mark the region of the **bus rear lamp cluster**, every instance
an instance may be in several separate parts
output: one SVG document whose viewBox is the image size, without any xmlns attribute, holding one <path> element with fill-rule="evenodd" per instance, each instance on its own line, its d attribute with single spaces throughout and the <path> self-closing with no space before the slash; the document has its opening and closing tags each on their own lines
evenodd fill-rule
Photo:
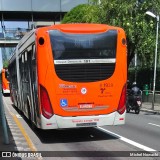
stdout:
<svg viewBox="0 0 160 160">
<path fill-rule="evenodd" d="M 5 84 L 3 82 L 3 86 L 2 86 L 5 91 L 7 88 Z"/>
<path fill-rule="evenodd" d="M 126 108 L 126 85 L 124 85 L 121 95 L 118 108 L 117 110 L 119 114 L 123 114 L 125 112 Z"/>
<path fill-rule="evenodd" d="M 41 105 L 42 113 L 45 118 L 50 119 L 53 115 L 54 114 L 53 111 L 50 101 L 48 94 L 45 88 L 41 86 L 40 87 L 40 93 Z"/>
</svg>

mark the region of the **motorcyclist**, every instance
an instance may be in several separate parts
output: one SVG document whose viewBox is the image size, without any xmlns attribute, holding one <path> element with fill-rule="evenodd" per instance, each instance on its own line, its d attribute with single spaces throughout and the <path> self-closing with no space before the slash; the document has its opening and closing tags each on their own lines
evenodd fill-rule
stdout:
<svg viewBox="0 0 160 160">
<path fill-rule="evenodd" d="M 128 104 L 127 108 L 128 106 L 127 111 L 128 112 L 131 110 L 135 110 L 135 114 L 136 112 L 138 114 L 140 110 L 139 107 L 140 107 L 139 104 L 137 108 L 137 104 L 135 106 L 135 100 L 137 102 L 137 96 L 138 98 L 139 96 L 138 101 L 141 101 L 141 91 L 139 87 L 138 88 L 136 82 L 133 82 L 133 83 L 129 92 L 128 99 Z"/>
<path fill-rule="evenodd" d="M 139 87 L 138 89 L 136 82 L 133 82 L 130 92 L 130 95 L 141 95 L 141 91 Z"/>
</svg>

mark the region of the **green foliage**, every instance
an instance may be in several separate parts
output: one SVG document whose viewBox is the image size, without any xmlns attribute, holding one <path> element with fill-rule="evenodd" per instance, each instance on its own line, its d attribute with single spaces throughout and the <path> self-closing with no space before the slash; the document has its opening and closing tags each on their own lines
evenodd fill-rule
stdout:
<svg viewBox="0 0 160 160">
<path fill-rule="evenodd" d="M 3 68 L 8 68 L 9 62 L 10 61 L 6 60 L 3 62 Z"/>
<path fill-rule="evenodd" d="M 108 24 L 122 27 L 125 30 L 127 38 L 128 44 L 128 66 L 135 54 L 136 52 L 142 63 L 142 67 L 149 67 L 153 66 L 153 62 L 154 58 L 153 59 L 155 47 L 156 27 L 156 21 L 152 17 L 145 15 L 145 12 L 149 10 L 154 10 L 154 14 L 155 12 L 159 13 L 159 9 L 160 3 L 159 1 L 155 1 L 151 2 L 146 0 L 142 3 L 136 4 L 138 3 L 134 0 L 130 0 L 129 4 L 127 0 L 112 0 L 112 4 L 109 0 L 101 0 L 101 6 L 106 13 L 106 23 Z"/>
<path fill-rule="evenodd" d="M 160 14 L 160 1 L 158 0 L 154 0 L 150 1 L 148 0 L 144 0 L 143 3 L 139 3 L 138 4 L 136 0 L 129 0 L 131 1 L 125 0 L 101 0 L 101 1 L 100 5 L 98 0 L 93 0 L 93 3 L 86 5 L 87 4 L 80 5 L 76 7 L 66 14 L 62 22 L 63 23 L 86 23 L 84 22 L 93 23 L 103 23 L 111 25 L 116 26 L 122 27 L 125 30 L 127 38 L 128 56 L 128 67 L 130 63 L 135 54 L 136 53 L 137 53 L 140 60 L 142 62 L 141 67 L 146 67 L 150 68 L 153 64 L 154 60 L 155 45 L 156 29 L 156 19 L 147 15 L 145 15 L 145 12 L 149 10 L 156 14 Z"/>
<path fill-rule="evenodd" d="M 137 85 L 142 89 L 144 89 L 145 84 L 147 84 L 149 89 L 149 90 L 153 90 L 153 73 L 154 75 L 153 71 L 154 72 L 153 68 L 147 69 L 149 68 L 138 68 L 136 72 L 136 77 Z M 135 80 L 135 70 L 134 68 L 130 68 L 128 71 L 128 78 L 130 82 L 131 85 Z M 154 88 L 158 91 L 160 91 L 160 68 L 157 68 L 156 88 Z"/>
<path fill-rule="evenodd" d="M 98 7 L 99 6 L 94 5 L 84 4 L 81 5 L 80 5 L 74 8 L 69 12 L 65 15 L 61 23 L 87 23 L 85 22 L 90 23 L 101 23 L 100 16 L 99 18 L 100 12 L 100 11 Z"/>
</svg>

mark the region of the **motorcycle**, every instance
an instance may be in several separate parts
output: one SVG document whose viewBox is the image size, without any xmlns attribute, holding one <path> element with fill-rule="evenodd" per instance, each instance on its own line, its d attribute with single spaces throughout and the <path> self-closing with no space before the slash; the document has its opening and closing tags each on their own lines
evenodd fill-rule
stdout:
<svg viewBox="0 0 160 160">
<path fill-rule="evenodd" d="M 130 111 L 130 110 L 134 110 L 135 112 L 135 114 L 139 114 L 141 106 L 142 106 L 142 95 L 128 95 L 127 98 L 127 102 L 126 109 L 128 114 Z"/>
</svg>

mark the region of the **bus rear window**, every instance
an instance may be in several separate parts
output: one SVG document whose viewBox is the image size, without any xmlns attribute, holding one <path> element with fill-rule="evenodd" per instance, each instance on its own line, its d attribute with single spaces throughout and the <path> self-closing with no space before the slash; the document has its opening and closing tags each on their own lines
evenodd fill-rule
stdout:
<svg viewBox="0 0 160 160">
<path fill-rule="evenodd" d="M 117 30 L 110 30 L 106 32 L 98 34 L 69 34 L 63 33 L 57 30 L 50 30 L 49 32 L 54 60 L 74 59 L 103 59 L 114 58 L 116 57 L 117 39 Z"/>
</svg>

